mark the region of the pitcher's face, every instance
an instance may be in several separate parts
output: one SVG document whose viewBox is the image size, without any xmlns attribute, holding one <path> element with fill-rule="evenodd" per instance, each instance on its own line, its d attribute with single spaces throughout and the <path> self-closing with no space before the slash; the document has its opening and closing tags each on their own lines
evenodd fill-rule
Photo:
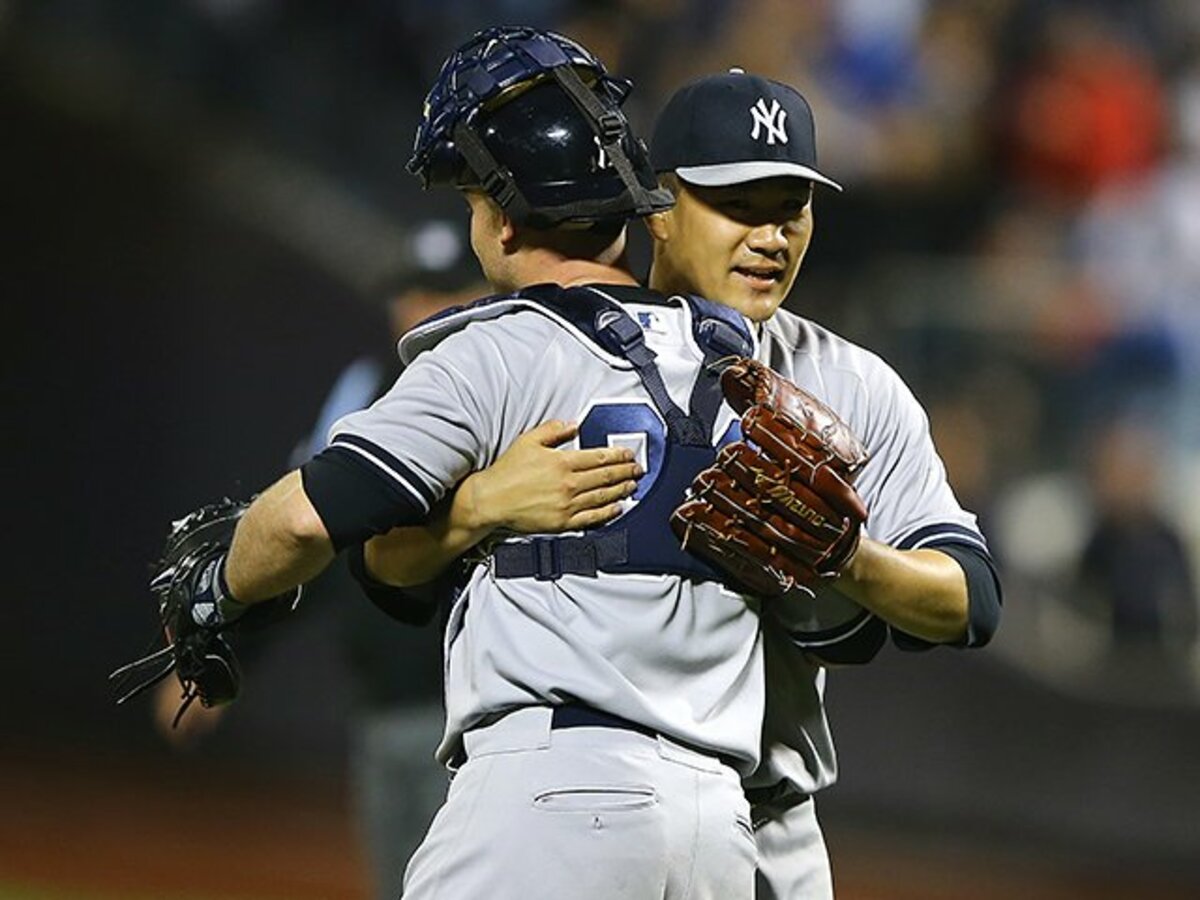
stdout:
<svg viewBox="0 0 1200 900">
<path fill-rule="evenodd" d="M 693 293 L 736 309 L 754 321 L 765 321 L 776 311 L 792 287 L 813 233 L 812 182 L 794 177 L 777 177 L 725 187 L 703 187 L 677 181 L 675 208 L 647 218 L 647 224 L 655 241 L 652 286 L 665 293 Z"/>
</svg>

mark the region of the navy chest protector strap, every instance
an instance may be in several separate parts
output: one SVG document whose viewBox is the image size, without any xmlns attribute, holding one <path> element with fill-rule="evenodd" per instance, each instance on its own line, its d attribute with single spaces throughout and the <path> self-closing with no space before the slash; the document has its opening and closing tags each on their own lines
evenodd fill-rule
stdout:
<svg viewBox="0 0 1200 900">
<path fill-rule="evenodd" d="M 545 306 L 610 353 L 628 360 L 667 426 L 663 462 L 657 479 L 634 509 L 612 523 L 580 536 L 541 537 L 497 545 L 493 551 L 495 577 L 552 580 L 568 574 L 594 577 L 598 572 L 671 574 L 707 580 L 723 580 L 719 572 L 682 550 L 668 524 L 671 511 L 679 504 L 696 474 L 716 459 L 711 436 L 721 401 L 719 378 L 725 360 L 752 354 L 753 343 L 742 319 L 730 309 L 696 297 L 685 298 L 692 312 L 693 336 L 705 357 L 689 401 L 690 413 L 685 413 L 670 398 L 653 352 L 646 344 L 642 328 L 621 305 L 598 289 L 541 285 L 522 290 L 519 296 Z"/>
</svg>

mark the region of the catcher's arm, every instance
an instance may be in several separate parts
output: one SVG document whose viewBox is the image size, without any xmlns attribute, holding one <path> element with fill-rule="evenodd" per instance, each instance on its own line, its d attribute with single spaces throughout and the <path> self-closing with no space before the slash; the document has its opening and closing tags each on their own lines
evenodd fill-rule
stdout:
<svg viewBox="0 0 1200 900">
<path fill-rule="evenodd" d="M 368 575 L 382 584 L 403 587 L 426 583 L 438 575 L 451 563 L 499 529 L 520 533 L 555 533 L 597 526 L 621 514 L 620 501 L 634 492 L 641 470 L 627 448 L 602 448 L 583 450 L 554 450 L 578 434 L 576 424 L 550 420 L 522 435 L 488 469 L 472 474 L 459 485 L 448 502 L 426 525 L 397 528 L 367 542 L 363 555 Z"/>
<path fill-rule="evenodd" d="M 335 550 L 325 525 L 305 491 L 299 471 L 291 471 L 261 494 L 249 507 L 236 529 L 225 567 L 224 575 L 230 592 L 239 603 L 252 604 L 273 598 L 315 578 L 333 561 Z"/>
</svg>

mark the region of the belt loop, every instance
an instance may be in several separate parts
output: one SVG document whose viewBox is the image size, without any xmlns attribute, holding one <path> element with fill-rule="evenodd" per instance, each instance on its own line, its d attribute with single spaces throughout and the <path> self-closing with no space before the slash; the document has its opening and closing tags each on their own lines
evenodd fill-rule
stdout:
<svg viewBox="0 0 1200 900">
<path fill-rule="evenodd" d="M 534 574 L 535 579 L 540 581 L 555 580 L 563 575 L 558 544 L 560 543 L 554 539 L 535 539 L 533 543 L 535 552 L 535 560 L 536 570 Z"/>
</svg>

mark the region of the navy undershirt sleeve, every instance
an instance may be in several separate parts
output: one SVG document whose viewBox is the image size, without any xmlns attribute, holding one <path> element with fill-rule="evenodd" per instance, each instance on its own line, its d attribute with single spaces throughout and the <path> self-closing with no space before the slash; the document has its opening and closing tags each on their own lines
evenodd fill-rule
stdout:
<svg viewBox="0 0 1200 900">
<path fill-rule="evenodd" d="M 351 451 L 337 446 L 330 446 L 315 456 L 300 469 L 305 492 L 325 526 L 335 549 L 339 551 L 398 526 L 422 524 L 427 518 L 427 510 L 416 499 L 383 473 Z"/>
<path fill-rule="evenodd" d="M 350 547 L 347 556 L 348 569 L 368 599 L 378 608 L 393 619 L 408 625 L 423 626 L 433 620 L 444 592 L 442 584 L 437 580 L 426 584 L 403 588 L 382 583 L 373 578 L 367 570 L 364 555 L 364 544 L 359 542 Z"/>
<path fill-rule="evenodd" d="M 832 665 L 860 665 L 868 663 L 875 657 L 886 642 L 888 630 L 887 623 L 872 614 L 864 612 L 864 619 L 849 635 L 822 645 L 813 646 L 811 635 L 804 635 L 804 643 L 798 643 L 801 649 L 825 663 Z"/>
</svg>

